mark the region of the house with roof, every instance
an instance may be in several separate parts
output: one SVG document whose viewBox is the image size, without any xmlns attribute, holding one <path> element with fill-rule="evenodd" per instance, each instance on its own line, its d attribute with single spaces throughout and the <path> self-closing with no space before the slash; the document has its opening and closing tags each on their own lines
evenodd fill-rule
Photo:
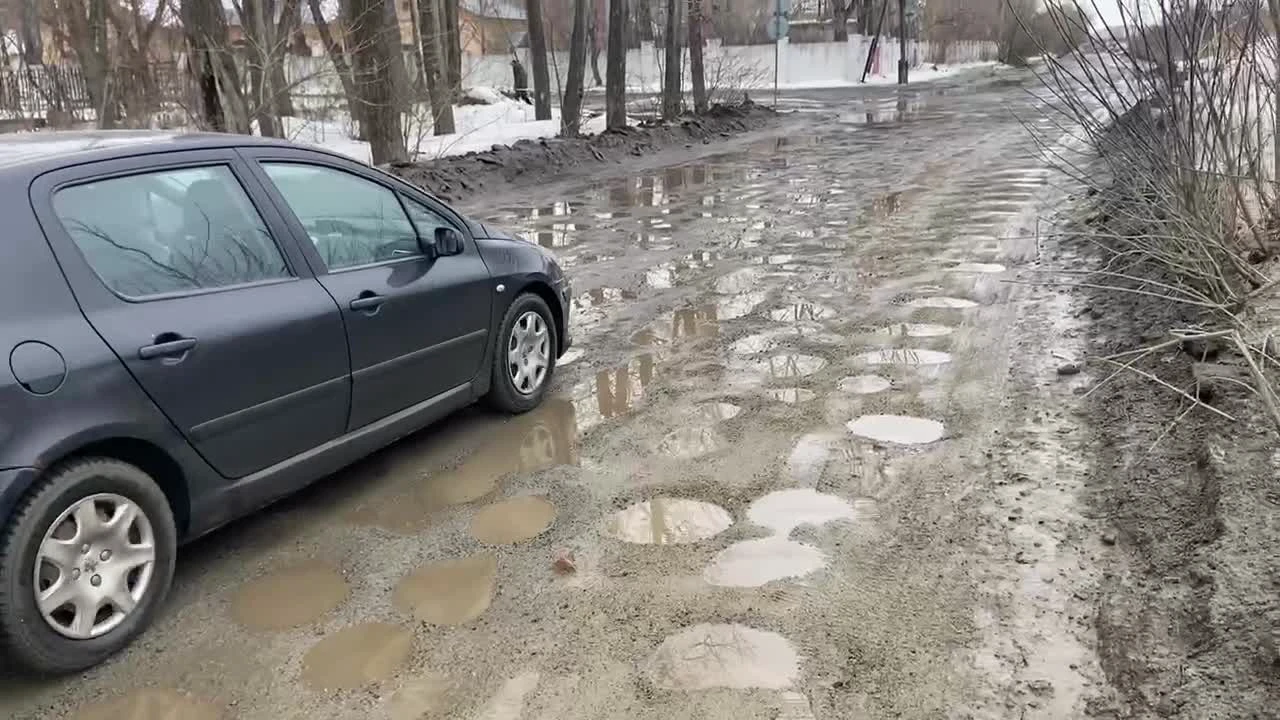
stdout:
<svg viewBox="0 0 1280 720">
<path fill-rule="evenodd" d="M 524 43 L 527 33 L 527 18 L 524 6 L 512 0 L 459 0 L 459 19 L 461 52 L 466 55 L 509 54 Z"/>
</svg>

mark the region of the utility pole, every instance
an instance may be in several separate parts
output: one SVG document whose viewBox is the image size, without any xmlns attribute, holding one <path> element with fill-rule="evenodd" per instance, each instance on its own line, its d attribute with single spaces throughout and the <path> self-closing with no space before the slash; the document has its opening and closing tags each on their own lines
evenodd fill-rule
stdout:
<svg viewBox="0 0 1280 720">
<path fill-rule="evenodd" d="M 898 65 L 898 84 L 903 85 L 908 83 L 907 38 L 906 11 L 906 4 L 907 0 L 898 0 L 898 34 L 900 55 Z"/>
</svg>

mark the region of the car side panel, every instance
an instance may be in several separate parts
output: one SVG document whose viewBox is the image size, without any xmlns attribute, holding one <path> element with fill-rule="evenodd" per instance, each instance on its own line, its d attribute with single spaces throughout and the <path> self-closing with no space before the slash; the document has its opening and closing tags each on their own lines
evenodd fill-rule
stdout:
<svg viewBox="0 0 1280 720">
<path fill-rule="evenodd" d="M 558 315 L 558 328 L 564 328 L 557 352 L 561 355 L 572 343 L 570 317 L 570 285 L 550 258 L 535 246 L 520 240 L 491 238 L 476 239 L 477 246 L 488 267 L 495 282 L 507 286 L 499 302 L 495 302 L 493 327 L 498 328 L 509 306 L 524 289 L 534 285 L 540 285 L 550 289 L 554 302 L 549 302 L 551 311 Z"/>
</svg>

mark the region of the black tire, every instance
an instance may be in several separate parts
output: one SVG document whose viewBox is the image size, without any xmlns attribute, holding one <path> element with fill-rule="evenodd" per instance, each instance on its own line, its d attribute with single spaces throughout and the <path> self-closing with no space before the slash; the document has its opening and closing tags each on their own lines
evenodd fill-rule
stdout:
<svg viewBox="0 0 1280 720">
<path fill-rule="evenodd" d="M 67 674 L 95 666 L 128 645 L 149 626 L 167 594 L 172 581 L 176 552 L 176 530 L 172 512 L 166 497 L 149 475 L 133 465 L 105 457 L 74 460 L 52 470 L 20 503 L 7 525 L 0 532 L 0 655 L 16 663 L 18 668 L 34 674 Z M 81 499 L 100 493 L 112 493 L 130 500 L 148 516 L 154 537 L 155 563 L 149 587 L 133 611 L 124 618 L 120 625 L 100 637 L 78 641 L 64 636 L 48 625 L 38 608 L 33 587 L 36 557 L 41 543 L 52 522 Z"/>
<path fill-rule="evenodd" d="M 552 381 L 557 357 L 559 340 L 554 319 L 545 301 L 536 294 L 526 293 L 517 297 L 505 313 L 499 332 L 495 337 L 492 357 L 491 386 L 485 401 L 495 409 L 510 414 L 521 414 L 536 408 L 542 401 Z M 533 392 L 526 394 L 518 390 L 509 375 L 507 364 L 507 352 L 512 332 L 519 318 L 529 311 L 537 312 L 548 329 L 550 345 L 547 370 L 542 382 Z"/>
</svg>

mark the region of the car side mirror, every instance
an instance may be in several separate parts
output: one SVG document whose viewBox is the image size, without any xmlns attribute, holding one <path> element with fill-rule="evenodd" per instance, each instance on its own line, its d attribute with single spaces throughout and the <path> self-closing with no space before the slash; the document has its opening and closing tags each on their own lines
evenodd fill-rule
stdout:
<svg viewBox="0 0 1280 720">
<path fill-rule="evenodd" d="M 463 242 L 461 234 L 455 229 L 447 227 L 437 227 L 434 233 L 434 239 L 435 253 L 440 256 L 448 256 L 461 254 L 463 250 Z"/>
</svg>

